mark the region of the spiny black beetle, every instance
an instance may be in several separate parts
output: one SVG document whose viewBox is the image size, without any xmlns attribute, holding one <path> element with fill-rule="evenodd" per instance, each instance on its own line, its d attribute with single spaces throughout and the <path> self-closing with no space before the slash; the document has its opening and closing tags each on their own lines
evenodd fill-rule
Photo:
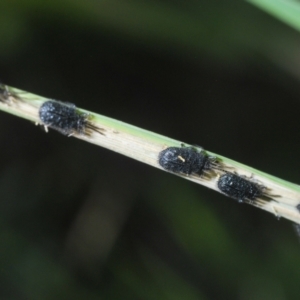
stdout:
<svg viewBox="0 0 300 300">
<path fill-rule="evenodd" d="M 161 167 L 166 170 L 175 173 L 182 173 L 188 175 L 194 173 L 200 175 L 204 172 L 203 171 L 212 169 L 216 162 L 216 158 L 208 156 L 202 148 L 200 152 L 194 147 L 185 147 L 183 144 L 182 147 L 169 147 L 161 151 L 159 154 L 158 162 Z"/>
<path fill-rule="evenodd" d="M 59 102 L 59 101 L 50 100 L 43 103 L 39 110 L 39 116 L 44 126 L 52 128 L 66 135 L 70 136 L 76 134 L 89 135 L 89 130 L 94 130 L 101 134 L 104 130 L 92 124 L 89 120 L 90 115 L 88 114 L 79 112 L 74 104 L 68 103 Z"/>
<path fill-rule="evenodd" d="M 264 195 L 264 187 L 258 184 L 248 180 L 245 178 L 236 174 L 230 173 L 226 173 L 221 175 L 217 183 L 218 188 L 226 195 L 234 199 L 238 200 L 238 202 L 242 203 L 248 200 L 251 202 Z"/>
</svg>

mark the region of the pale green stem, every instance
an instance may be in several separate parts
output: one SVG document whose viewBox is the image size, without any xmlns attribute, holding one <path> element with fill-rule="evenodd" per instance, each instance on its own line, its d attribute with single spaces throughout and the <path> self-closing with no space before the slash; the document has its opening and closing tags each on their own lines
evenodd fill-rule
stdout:
<svg viewBox="0 0 300 300">
<path fill-rule="evenodd" d="M 104 116 L 80 109 L 83 112 L 89 113 L 91 117 L 91 121 L 95 126 L 105 129 L 105 136 L 95 131 L 90 136 L 75 134 L 72 136 L 127 156 L 157 168 L 162 169 L 158 163 L 158 154 L 165 148 L 171 146 L 181 147 L 182 141 L 178 141 Z M 252 204 L 257 207 L 272 213 L 277 217 L 283 217 L 300 224 L 300 213 L 296 207 L 300 202 L 300 186 L 275 177 L 211 152 L 206 151 L 209 155 L 216 156 L 221 162 L 223 167 L 227 170 L 249 177 L 253 180 L 267 187 L 268 194 L 273 195 L 273 200 L 268 201 L 260 199 Z M 38 114 L 39 109 L 42 104 L 50 99 L 32 94 L 12 87 L 7 87 L 9 96 L 7 100 L 0 102 L 0 109 L 33 122 L 41 124 Z M 215 176 L 210 176 L 210 178 L 193 175 L 188 176 L 178 175 L 183 178 L 205 186 L 220 192 L 217 186 L 217 180 L 222 171 L 215 170 Z"/>
</svg>

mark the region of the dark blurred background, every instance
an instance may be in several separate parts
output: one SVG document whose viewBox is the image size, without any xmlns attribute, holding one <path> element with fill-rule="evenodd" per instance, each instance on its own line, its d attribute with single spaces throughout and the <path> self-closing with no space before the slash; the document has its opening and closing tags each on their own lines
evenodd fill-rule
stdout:
<svg viewBox="0 0 300 300">
<path fill-rule="evenodd" d="M 243 205 L 203 187 L 96 146 L 51 131 L 47 134 L 26 120 L 0 112 L 0 299 L 273 299 L 299 299 L 300 259 L 300 243 L 289 221 L 276 219 L 273 215 L 247 205 Z M 191 144 L 198 144 L 209 150 L 292 182 L 299 182 L 300 121 L 300 37 L 299 33 L 248 3 L 239 1 L 173 1 L 63 0 L 41 1 L 1 0 L 0 21 L 0 56 L 1 80 L 8 85 L 46 97 L 74 103 L 78 106 Z"/>
</svg>

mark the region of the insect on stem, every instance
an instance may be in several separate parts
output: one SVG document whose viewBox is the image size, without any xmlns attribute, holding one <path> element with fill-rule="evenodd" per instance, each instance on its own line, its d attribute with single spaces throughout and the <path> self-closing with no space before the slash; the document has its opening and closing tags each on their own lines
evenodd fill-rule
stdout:
<svg viewBox="0 0 300 300">
<path fill-rule="evenodd" d="M 41 121 L 45 128 L 49 127 L 58 131 L 65 135 L 70 136 L 75 134 L 84 135 L 90 135 L 94 131 L 100 134 L 104 135 L 103 131 L 106 131 L 102 128 L 100 128 L 93 124 L 92 124 L 90 120 L 92 116 L 86 113 L 82 113 L 76 109 L 76 105 L 69 103 L 64 103 L 59 101 L 51 100 L 43 103 L 39 110 L 39 116 Z"/>
</svg>

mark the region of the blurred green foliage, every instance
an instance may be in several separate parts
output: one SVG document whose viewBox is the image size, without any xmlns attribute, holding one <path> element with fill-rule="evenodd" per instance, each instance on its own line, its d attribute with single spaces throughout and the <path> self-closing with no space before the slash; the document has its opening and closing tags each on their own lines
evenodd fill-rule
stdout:
<svg viewBox="0 0 300 300">
<path fill-rule="evenodd" d="M 285 1 L 279 0 L 248 0 L 249 2 L 254 4 L 258 6 L 260 8 L 270 13 L 270 14 L 294 28 L 298 30 L 300 30 L 300 17 L 299 19 L 300 11 L 300 5 L 299 1 L 295 0 L 289 0 Z"/>
<path fill-rule="evenodd" d="M 225 197 L 165 172 L 153 169 L 127 158 L 51 131 L 47 134 L 24 120 L 1 113 L 0 126 L 1 153 L 0 158 L 0 266 L 1 274 L 0 297 L 4 299 L 277 299 L 298 299 L 300 245 L 290 223 L 276 220 L 273 216 L 247 205 L 241 205 Z M 297 155 L 300 146 L 299 131 L 300 87 L 299 33 L 246 2 L 236 1 L 119 1 L 115 0 L 59 1 L 17 1 L 2 0 L 0 14 L 0 63 L 2 80 L 9 85 L 47 97 L 75 103 L 79 106 L 192 144 L 198 144 L 210 150 L 290 181 L 298 182 L 300 164 Z"/>
</svg>

